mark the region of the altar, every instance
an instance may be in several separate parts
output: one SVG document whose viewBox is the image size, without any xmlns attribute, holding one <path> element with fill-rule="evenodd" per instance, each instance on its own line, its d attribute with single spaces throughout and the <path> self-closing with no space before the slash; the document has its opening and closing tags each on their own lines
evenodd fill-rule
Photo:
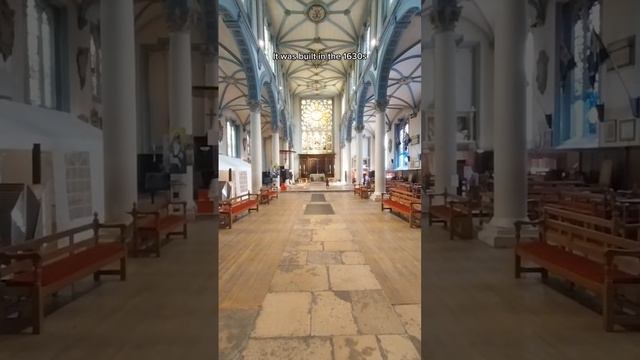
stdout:
<svg viewBox="0 0 640 360">
<path fill-rule="evenodd" d="M 309 175 L 311 182 L 324 182 L 326 181 L 325 174 L 323 173 L 314 173 Z"/>
</svg>

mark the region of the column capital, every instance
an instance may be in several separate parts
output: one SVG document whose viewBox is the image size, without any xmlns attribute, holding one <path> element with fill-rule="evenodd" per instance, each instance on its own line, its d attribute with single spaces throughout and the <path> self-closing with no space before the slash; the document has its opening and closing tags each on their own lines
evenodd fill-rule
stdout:
<svg viewBox="0 0 640 360">
<path fill-rule="evenodd" d="M 253 112 L 260 111 L 261 107 L 261 102 L 257 100 L 250 100 L 246 102 L 249 107 L 249 109 L 253 114 Z"/>
<path fill-rule="evenodd" d="M 374 104 L 374 107 L 376 111 L 381 112 L 385 112 L 388 105 L 388 100 L 376 100 Z"/>
<path fill-rule="evenodd" d="M 167 23 L 170 32 L 188 32 L 191 30 L 191 26 L 195 21 L 198 10 L 199 12 L 197 1 L 193 0 L 166 0 L 167 10 Z"/>
<path fill-rule="evenodd" d="M 457 22 L 461 16 L 462 7 L 458 4 L 458 0 L 434 0 L 433 3 L 432 9 L 429 15 L 433 28 L 437 32 L 453 31 Z"/>
<path fill-rule="evenodd" d="M 362 133 L 364 129 L 364 125 L 362 124 L 357 124 L 355 127 L 355 129 L 358 134 L 362 134 Z"/>
</svg>

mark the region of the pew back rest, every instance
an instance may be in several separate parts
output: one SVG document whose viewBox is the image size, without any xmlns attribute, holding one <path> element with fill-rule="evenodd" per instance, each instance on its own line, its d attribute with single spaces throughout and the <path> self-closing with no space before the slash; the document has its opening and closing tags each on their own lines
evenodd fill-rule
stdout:
<svg viewBox="0 0 640 360">
<path fill-rule="evenodd" d="M 400 203 L 409 207 L 419 206 L 421 201 L 420 199 L 413 195 L 413 193 L 402 190 L 395 188 L 390 189 L 389 195 L 389 199 L 396 202 Z"/>
<path fill-rule="evenodd" d="M 19 272 L 32 270 L 38 266 L 47 264 L 95 246 L 107 240 L 119 242 L 124 246 L 126 239 L 127 227 L 123 224 L 100 224 L 96 213 L 91 223 L 63 231 L 16 245 L 0 248 L 0 278 Z M 108 229 L 110 233 L 102 233 L 101 229 Z"/>
<path fill-rule="evenodd" d="M 582 256 L 594 261 L 605 264 L 606 260 L 605 254 L 609 250 L 626 250 L 635 251 L 640 249 L 640 242 L 624 238 L 619 236 L 583 226 L 585 220 L 584 215 L 578 214 L 571 214 L 565 211 L 561 211 L 563 216 L 558 215 L 559 210 L 545 208 L 545 212 L 540 229 L 540 240 L 544 241 L 550 244 L 560 246 L 565 250 Z M 618 259 L 616 264 L 628 272 L 636 274 L 640 272 L 640 263 L 635 259 Z"/>
</svg>

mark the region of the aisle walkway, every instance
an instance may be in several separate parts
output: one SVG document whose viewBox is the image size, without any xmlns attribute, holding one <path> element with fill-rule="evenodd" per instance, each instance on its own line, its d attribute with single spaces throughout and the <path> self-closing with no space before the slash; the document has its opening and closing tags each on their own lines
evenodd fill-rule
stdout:
<svg viewBox="0 0 640 360">
<path fill-rule="evenodd" d="M 239 221 L 246 221 L 246 227 L 234 226 L 233 230 L 221 233 L 221 359 L 401 359 L 419 359 L 420 343 L 419 254 L 419 230 L 409 228 L 408 224 L 392 215 L 380 213 L 379 203 L 355 199 L 351 194 L 324 193 L 320 194 L 284 194 L 269 206 L 261 208 L 260 213 Z M 252 286 L 255 282 L 243 284 L 244 292 L 251 292 L 254 298 L 262 297 L 260 304 L 252 309 L 242 309 L 227 300 L 229 288 L 223 267 L 227 244 L 253 233 L 247 228 L 260 229 L 267 219 L 271 219 L 281 231 L 277 231 L 287 242 L 273 239 L 275 248 L 282 249 L 276 265 L 267 270 L 264 265 L 273 263 L 274 252 L 268 252 L 260 263 L 260 280 L 271 276 L 268 287 L 257 290 Z M 371 241 L 381 243 L 398 242 L 397 247 L 406 257 L 404 263 L 414 266 L 413 271 L 393 273 L 403 266 L 387 266 L 388 258 L 367 252 L 379 251 Z M 262 236 L 254 238 L 255 242 L 269 241 L 272 227 L 261 231 Z M 397 231 L 396 236 L 389 238 L 383 224 Z M 392 280 L 403 278 L 408 274 L 411 285 Z M 243 267 L 246 276 L 254 272 L 253 265 Z M 387 294 L 393 294 L 400 302 L 393 302 Z M 227 236 L 237 231 L 234 240 L 227 240 Z M 275 217 L 271 214 L 283 211 L 282 217 Z M 413 247 L 413 251 L 401 251 L 408 246 Z M 406 287 L 406 294 L 397 295 L 404 292 L 398 286 Z M 231 293 L 242 292 L 236 287 Z"/>
</svg>

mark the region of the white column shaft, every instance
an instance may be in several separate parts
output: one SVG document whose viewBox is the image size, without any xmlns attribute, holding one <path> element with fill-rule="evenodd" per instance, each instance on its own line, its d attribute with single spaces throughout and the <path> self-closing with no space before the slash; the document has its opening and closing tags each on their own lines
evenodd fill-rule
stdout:
<svg viewBox="0 0 640 360">
<path fill-rule="evenodd" d="M 346 150 L 346 165 L 347 173 L 345 181 L 348 185 L 352 183 L 352 154 L 351 150 L 352 146 L 351 144 L 351 140 L 350 140 L 348 141 L 347 141 L 345 146 Z"/>
<path fill-rule="evenodd" d="M 262 185 L 262 146 L 261 123 L 261 118 L 260 109 L 251 112 L 250 124 L 251 136 L 250 134 L 251 146 L 251 161 L 252 181 L 251 192 L 258 194 Z"/>
<path fill-rule="evenodd" d="M 173 131 L 182 128 L 188 136 L 193 134 L 192 82 L 191 59 L 191 37 L 189 31 L 176 31 L 169 34 L 169 98 L 170 130 Z M 187 168 L 187 173 L 181 177 L 180 181 L 183 183 L 183 187 L 179 189 L 179 201 L 187 201 L 189 208 L 194 208 L 193 170 L 193 166 L 189 165 Z"/>
<path fill-rule="evenodd" d="M 103 128 L 105 203 L 105 220 L 110 221 L 131 220 L 126 212 L 131 210 L 133 202 L 137 201 L 137 161 L 136 108 L 135 37 L 133 0 L 112 0 L 110 1 L 101 1 L 101 37 L 103 60 L 103 85 L 102 104 L 104 121 Z"/>
<path fill-rule="evenodd" d="M 434 36 L 435 46 L 435 128 L 435 186 L 436 192 L 443 192 L 446 188 L 448 192 L 454 192 L 457 185 L 453 184 L 452 179 L 456 172 L 456 90 L 455 86 L 456 72 L 456 55 L 455 32 L 450 30 L 436 32 Z"/>
<path fill-rule="evenodd" d="M 280 138 L 279 133 L 276 129 L 273 133 L 272 138 L 272 165 L 280 165 Z M 275 179 L 275 185 L 279 187 L 280 183 L 280 179 L 279 177 Z"/>
<path fill-rule="evenodd" d="M 363 135 L 362 131 L 357 132 L 356 145 L 356 161 L 355 168 L 356 184 L 362 184 L 363 172 L 363 165 L 362 167 L 363 161 Z"/>
<path fill-rule="evenodd" d="M 501 6 L 501 16 L 496 18 L 495 58 L 494 107 L 495 118 L 494 123 L 494 217 L 478 235 L 481 240 L 496 248 L 513 245 L 515 233 L 513 224 L 517 220 L 526 219 L 527 180 L 526 176 L 527 164 L 525 110 L 526 81 L 524 67 L 524 47 L 526 39 L 526 10 L 524 1 L 503 0 Z"/>
<path fill-rule="evenodd" d="M 375 153 L 375 197 L 378 197 L 385 192 L 385 156 L 384 145 L 385 123 L 385 110 L 376 110 L 376 116 Z"/>
<path fill-rule="evenodd" d="M 493 224 L 501 226 L 513 226 L 513 219 L 522 219 L 526 217 L 526 202 L 527 192 L 526 177 L 527 165 L 525 109 L 525 102 L 526 80 L 524 68 L 524 47 L 526 39 L 526 19 L 524 2 L 516 1 L 503 1 L 502 10 L 503 14 L 497 18 L 495 57 L 496 78 L 495 83 L 494 166 L 494 215 Z"/>
</svg>

